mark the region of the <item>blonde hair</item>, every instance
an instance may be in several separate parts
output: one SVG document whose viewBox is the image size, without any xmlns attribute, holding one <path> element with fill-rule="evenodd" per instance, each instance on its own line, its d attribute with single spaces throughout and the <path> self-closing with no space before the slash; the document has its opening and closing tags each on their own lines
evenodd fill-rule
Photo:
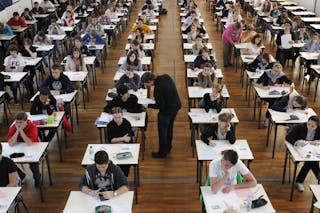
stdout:
<svg viewBox="0 0 320 213">
<path fill-rule="evenodd" d="M 229 123 L 234 116 L 232 113 L 221 113 L 220 115 L 219 113 L 218 120 L 220 121 Z"/>
<path fill-rule="evenodd" d="M 276 62 L 276 64 L 275 62 L 272 68 L 272 69 L 277 68 L 277 69 L 281 69 L 282 72 L 283 68 L 282 65 L 278 62 Z"/>
</svg>

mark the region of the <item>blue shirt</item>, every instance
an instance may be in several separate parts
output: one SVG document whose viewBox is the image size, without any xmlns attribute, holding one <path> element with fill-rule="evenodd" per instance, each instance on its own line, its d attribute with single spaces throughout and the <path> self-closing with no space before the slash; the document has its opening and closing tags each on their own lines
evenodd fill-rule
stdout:
<svg viewBox="0 0 320 213">
<path fill-rule="evenodd" d="M 13 33 L 10 26 L 6 24 L 4 24 L 4 29 L 2 30 L 0 30 L 0 34 L 7 34 L 8 36 L 12 36 L 13 34 Z"/>
</svg>

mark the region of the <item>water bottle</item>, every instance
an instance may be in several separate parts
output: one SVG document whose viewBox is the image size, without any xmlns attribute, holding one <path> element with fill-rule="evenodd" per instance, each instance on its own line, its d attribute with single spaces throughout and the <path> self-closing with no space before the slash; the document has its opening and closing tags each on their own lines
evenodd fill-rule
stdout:
<svg viewBox="0 0 320 213">
<path fill-rule="evenodd" d="M 295 86 L 293 82 L 292 82 L 290 86 L 290 93 L 294 93 L 293 92 L 295 88 Z"/>
<path fill-rule="evenodd" d="M 250 193 L 249 193 L 247 198 L 246 207 L 246 211 L 249 212 L 251 211 L 252 203 L 252 197 Z"/>
<path fill-rule="evenodd" d="M 225 83 L 222 88 L 221 93 L 222 95 L 226 95 L 227 93 L 227 89 Z"/>
<path fill-rule="evenodd" d="M 320 52 L 318 56 L 317 64 L 320 65 Z"/>
<path fill-rule="evenodd" d="M 258 75 L 260 74 L 260 69 L 258 68 L 256 68 L 256 73 L 255 71 L 256 75 Z"/>
<path fill-rule="evenodd" d="M 94 160 L 94 150 L 92 144 L 89 148 L 89 155 L 91 160 Z"/>
</svg>

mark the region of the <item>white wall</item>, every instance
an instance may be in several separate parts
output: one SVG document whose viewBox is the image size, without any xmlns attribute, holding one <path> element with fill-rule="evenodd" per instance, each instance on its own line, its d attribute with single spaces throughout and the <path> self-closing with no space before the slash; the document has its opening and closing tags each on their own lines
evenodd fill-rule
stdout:
<svg viewBox="0 0 320 213">
<path fill-rule="evenodd" d="M 0 14 L 0 21 L 3 22 L 7 22 L 10 17 L 12 17 L 13 12 L 15 11 L 19 12 L 19 14 L 27 7 L 31 9 L 32 7 L 32 5 L 31 0 L 20 0 L 20 1 L 13 4 L 12 6 L 5 8 L 5 10 L 1 11 Z"/>
<path fill-rule="evenodd" d="M 298 3 L 299 3 L 299 5 L 303 6 L 308 9 L 308 10 L 316 13 L 318 17 L 319 15 L 320 17 L 320 0 L 293 0 Z M 314 8 L 315 3 L 317 4 L 316 8 Z"/>
</svg>

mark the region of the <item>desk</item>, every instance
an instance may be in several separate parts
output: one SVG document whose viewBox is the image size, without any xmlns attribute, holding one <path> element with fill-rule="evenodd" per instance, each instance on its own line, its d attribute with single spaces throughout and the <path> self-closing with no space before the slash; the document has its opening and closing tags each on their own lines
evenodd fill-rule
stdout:
<svg viewBox="0 0 320 213">
<path fill-rule="evenodd" d="M 315 102 L 316 99 L 318 86 L 320 78 L 320 65 L 311 65 L 310 67 L 312 72 L 312 76 L 313 74 L 316 78 L 315 85 L 314 102 Z M 309 84 L 309 91 L 310 89 L 310 82 Z"/>
<path fill-rule="evenodd" d="M 154 43 L 155 39 L 155 34 L 146 34 L 145 33 L 144 38 L 146 41 L 150 41 L 151 40 L 154 44 L 155 42 Z M 133 34 L 129 34 L 128 37 L 128 41 L 131 41 L 133 38 Z"/>
<path fill-rule="evenodd" d="M 251 96 L 252 84 L 253 81 L 256 81 L 263 75 L 264 71 L 262 70 L 258 72 L 253 72 L 246 70 L 246 77 L 247 75 L 246 82 L 246 91 L 245 98 L 248 102 L 248 107 L 250 107 Z"/>
<path fill-rule="evenodd" d="M 66 34 L 62 34 L 58 35 L 54 34 L 46 34 L 46 35 L 50 40 L 54 41 L 58 41 L 61 46 L 62 50 L 62 53 L 64 49 L 67 53 L 67 49 L 66 47 L 65 49 L 63 44 L 67 44 L 64 42 L 66 38 Z"/>
<path fill-rule="evenodd" d="M 297 2 L 289 1 L 283 1 L 285 2 L 280 2 L 278 3 L 282 6 L 295 6 L 299 4 Z"/>
<path fill-rule="evenodd" d="M 36 71 L 38 67 L 42 65 L 42 58 L 40 57 L 34 58 L 28 57 L 24 57 L 24 61 L 26 65 L 26 67 L 31 67 Z M 36 83 L 37 88 L 39 88 L 40 82 L 38 75 L 38 73 L 35 73 Z"/>
<path fill-rule="evenodd" d="M 319 31 L 320 29 L 320 24 L 312 24 L 310 25 L 314 30 Z"/>
<path fill-rule="evenodd" d="M 145 122 L 146 116 L 146 112 L 136 113 L 123 112 L 123 117 L 129 121 L 131 125 L 132 128 L 139 128 L 141 131 L 141 138 L 142 154 L 142 158 L 144 161 L 145 143 L 145 136 L 144 129 L 146 124 Z M 113 119 L 113 115 L 104 112 L 103 111 L 98 119 L 97 118 L 98 124 L 96 121 L 96 126 L 99 130 L 100 141 L 101 145 L 103 141 L 102 130 L 103 128 L 104 138 L 104 142 L 106 145 L 107 141 L 107 124 Z"/>
<path fill-rule="evenodd" d="M 4 79 L 4 83 L 7 84 L 13 83 L 17 83 L 19 84 L 18 89 L 20 96 L 20 103 L 23 110 L 24 108 L 24 103 L 23 105 L 24 95 L 22 93 L 20 85 L 24 82 L 27 78 L 28 73 L 26 72 L 1 72 L 3 75 L 7 75 L 11 77 L 8 79 Z"/>
<path fill-rule="evenodd" d="M 307 9 L 305 7 L 301 6 L 284 6 L 284 10 L 285 9 L 292 12 L 293 11 L 300 11 L 298 10 L 302 11 L 300 10 L 306 11 Z"/>
<path fill-rule="evenodd" d="M 43 161 L 46 160 L 50 185 L 52 185 L 52 180 L 50 166 L 47 149 L 49 144 L 48 142 L 40 142 L 38 143 L 33 143 L 30 146 L 25 143 L 19 143 L 13 146 L 9 146 L 9 144 L 7 143 L 2 143 L 3 151 L 3 156 L 9 157 L 11 154 L 16 153 L 24 153 L 25 155 L 24 157 L 14 158 L 11 159 L 17 164 L 25 164 L 34 163 L 38 164 L 38 166 L 42 163 L 43 165 Z M 39 186 L 40 191 L 41 201 L 44 202 L 43 187 L 43 168 L 42 171 L 42 180 L 40 185 Z"/>
<path fill-rule="evenodd" d="M 120 70 L 116 72 L 114 76 L 113 81 L 116 82 L 124 75 L 125 75 L 125 72 Z M 149 71 L 134 71 L 134 73 L 140 76 L 140 79 L 142 75 L 147 72 L 151 72 Z"/>
<path fill-rule="evenodd" d="M 41 53 L 42 52 L 46 53 L 48 55 L 48 59 L 49 69 L 51 69 L 51 62 L 50 58 L 53 54 L 54 45 L 39 45 L 33 44 L 32 46 L 36 47 L 36 51 Z M 43 59 L 45 56 L 46 55 L 43 55 Z"/>
<path fill-rule="evenodd" d="M 105 58 L 107 55 L 107 48 L 105 44 L 99 44 L 101 45 L 96 44 L 94 45 L 87 45 L 89 51 L 94 51 L 98 50 L 101 51 L 100 58 L 100 59 L 102 66 L 102 70 L 104 73 L 104 69 L 106 65 L 106 61 Z M 94 54 L 95 56 L 95 53 Z"/>
<path fill-rule="evenodd" d="M 89 91 L 87 78 L 88 76 L 88 72 L 86 71 L 64 71 L 63 74 L 65 74 L 69 78 L 71 82 L 80 82 L 81 84 L 82 90 L 83 106 L 86 110 L 85 99 L 84 89 L 86 89 L 87 95 L 87 101 L 89 101 Z"/>
<path fill-rule="evenodd" d="M 155 48 L 155 44 L 153 43 L 142 43 L 140 44 L 144 51 L 145 50 L 149 50 L 153 53 Z M 130 45 L 128 42 L 125 47 L 125 50 L 128 51 L 130 50 Z"/>
<path fill-rule="evenodd" d="M 14 202 L 17 196 L 20 192 L 21 191 L 21 187 L 0 187 L 0 193 L 5 195 L 4 196 L 3 198 L 0 198 L 0 208 L 1 212 L 7 212 L 11 206 Z"/>
<path fill-rule="evenodd" d="M 309 108 L 305 110 L 294 110 L 294 111 L 290 113 L 286 112 L 279 112 L 271 109 L 267 109 L 270 114 L 270 121 L 268 127 L 267 134 L 267 138 L 266 145 L 268 145 L 271 132 L 271 125 L 275 125 L 274 133 L 273 148 L 272 154 L 272 158 L 274 158 L 275 150 L 277 139 L 277 134 L 278 126 L 281 125 L 298 124 L 305 123 L 307 122 L 309 117 L 315 115 L 317 115 L 316 114 L 312 108 Z M 288 120 L 290 119 L 290 115 L 294 115 L 298 117 L 300 119 L 298 120 Z"/>
<path fill-rule="evenodd" d="M 183 43 L 183 46 L 184 54 L 187 54 L 187 52 L 190 52 L 188 51 L 192 50 L 192 45 L 193 47 L 194 43 Z M 212 43 L 204 43 L 204 47 L 205 46 L 210 50 L 214 49 L 213 48 Z"/>
<path fill-rule="evenodd" d="M 310 190 L 312 191 L 313 195 L 311 206 L 310 212 L 314 213 L 313 212 L 315 211 L 313 211 L 314 207 L 317 207 L 315 208 L 320 209 L 319 203 L 320 197 L 320 186 L 318 185 L 310 185 Z"/>
<path fill-rule="evenodd" d="M 210 140 L 211 142 L 215 142 L 216 146 L 210 146 L 206 144 L 202 141 L 200 140 L 196 140 L 195 145 L 196 145 L 197 157 L 197 181 L 199 181 L 199 189 L 202 185 L 202 173 L 203 161 L 210 161 L 219 159 L 222 157 L 221 152 L 222 151 L 230 149 L 237 151 L 240 160 L 248 160 L 248 169 L 249 167 L 249 162 L 253 160 L 254 159 L 253 154 L 251 150 L 247 141 L 248 140 L 236 140 L 235 144 L 231 144 L 226 140 Z"/>
<path fill-rule="evenodd" d="M 231 113 L 235 116 L 231 119 L 231 123 L 235 124 L 239 123 L 239 120 L 233 108 L 222 108 L 221 112 L 219 113 L 208 113 L 202 108 L 191 108 L 189 113 L 188 114 L 190 123 L 191 131 L 191 139 L 192 151 L 192 155 L 194 158 L 195 139 L 195 135 L 197 126 L 200 124 L 217 124 L 218 122 L 218 118 L 219 114 L 224 113 Z"/>
<path fill-rule="evenodd" d="M 222 212 L 228 208 L 226 205 L 227 204 L 231 206 L 239 212 L 243 213 L 246 212 L 244 201 L 246 201 L 247 197 L 249 193 L 253 195 L 252 200 L 256 199 L 262 195 L 264 199 L 269 202 L 264 206 L 250 210 L 250 213 L 274 213 L 277 211 L 273 207 L 262 185 L 263 184 L 257 184 L 255 188 L 239 189 L 235 190 L 225 194 L 220 191 L 216 194 L 212 193 L 210 186 L 201 186 L 201 193 L 203 197 L 203 204 L 202 213 L 206 212 L 211 213 Z M 221 211 L 217 211 L 216 208 L 221 209 Z M 234 203 L 230 203 L 231 199 Z"/>
<path fill-rule="evenodd" d="M 84 212 L 88 213 L 89 212 L 94 212 L 96 206 L 103 205 L 110 205 L 112 209 L 112 213 L 132 213 L 132 207 L 134 192 L 132 191 L 127 192 L 109 200 L 105 201 L 100 201 L 99 198 L 93 198 L 88 195 L 87 195 L 80 191 L 71 191 L 69 196 L 65 207 L 63 211 L 63 213 L 67 213 Z"/>
<path fill-rule="evenodd" d="M 36 125 L 39 130 L 49 130 L 53 129 L 56 132 L 58 145 L 60 161 L 62 162 L 62 147 L 58 131 L 59 127 L 62 126 L 63 121 L 63 117 L 65 113 L 66 112 L 60 111 L 58 111 L 54 121 L 54 123 L 50 124 Z M 45 119 L 49 116 L 45 115 L 30 115 L 30 112 L 27 112 L 28 118 L 29 119 L 32 121 L 41 119 Z M 66 135 L 65 133 L 64 144 L 65 142 L 65 147 L 67 147 Z M 62 131 L 61 133 L 61 139 L 62 137 Z M 49 140 L 48 142 L 50 142 Z"/>
<path fill-rule="evenodd" d="M 277 99 L 282 97 L 286 95 L 290 92 L 290 87 L 283 87 L 273 86 L 269 86 L 268 89 L 262 88 L 260 88 L 256 86 L 254 86 L 255 95 L 254 102 L 254 112 L 253 117 L 255 121 L 256 113 L 256 109 L 258 106 L 258 114 L 259 112 L 258 119 L 258 128 L 260 128 L 261 118 L 262 108 L 262 104 L 263 100 L 270 99 Z M 274 95 L 274 94 L 269 95 L 271 94 L 268 93 L 272 91 L 278 91 L 279 93 L 279 94 Z M 283 94 L 280 94 L 282 93 L 283 91 Z"/>
<path fill-rule="evenodd" d="M 196 86 L 188 86 L 188 102 L 189 108 L 193 107 L 195 104 L 192 103 L 194 99 L 194 101 L 198 99 L 202 99 L 205 94 L 207 93 L 211 93 L 212 91 L 212 89 L 210 88 L 204 88 Z M 225 102 L 224 105 L 225 106 L 227 105 L 227 101 L 230 97 L 229 93 L 226 87 L 225 86 L 225 90 L 224 88 L 222 92 L 221 90 L 221 95 L 223 98 Z"/>
<path fill-rule="evenodd" d="M 92 146 L 94 150 L 94 153 L 100 150 L 106 151 L 108 154 L 109 158 L 114 164 L 119 165 L 132 165 L 134 168 L 134 184 L 136 196 L 136 204 L 138 200 L 138 194 L 137 189 L 139 185 L 139 160 L 140 144 L 88 144 L 87 148 L 84 155 L 81 165 L 85 167 L 89 165 L 94 164 L 94 160 L 91 159 L 89 152 L 89 147 Z M 116 158 L 116 154 L 122 152 L 131 152 L 133 157 L 132 158 L 124 159 L 120 160 Z"/>
<path fill-rule="evenodd" d="M 146 89 L 139 88 L 141 89 L 136 90 L 138 91 L 130 90 L 129 89 L 129 93 L 134 95 L 137 96 L 138 100 L 138 104 L 139 103 L 139 99 L 146 99 L 148 96 L 148 90 Z M 108 94 L 112 92 L 116 93 L 116 89 L 108 89 L 107 91 L 107 96 L 106 94 L 105 101 L 107 102 L 112 100 L 112 98 L 108 96 Z"/>
<path fill-rule="evenodd" d="M 309 11 L 292 11 L 291 13 L 295 16 L 299 16 L 303 17 L 308 16 L 313 16 L 317 15 L 313 12 Z"/>
<path fill-rule="evenodd" d="M 0 34 L 0 41 L 11 41 L 14 37 L 15 39 L 16 35 L 11 35 L 11 36 L 4 34 Z"/>
<path fill-rule="evenodd" d="M 193 70 L 189 68 L 187 70 L 187 78 L 198 78 L 198 74 L 202 72 L 203 70 L 204 69 L 199 69 Z M 222 79 L 224 75 L 223 74 L 221 69 L 216 69 L 211 72 L 211 75 L 213 75 L 213 79 L 216 78 L 218 79 L 218 83 L 221 84 Z"/>
<path fill-rule="evenodd" d="M 306 23 L 308 24 L 315 23 L 320 23 L 320 17 L 302 17 L 301 20 Z"/>
<path fill-rule="evenodd" d="M 306 150 L 311 149 L 309 148 L 314 149 L 310 146 L 313 146 L 315 150 L 315 147 L 312 145 L 306 145 L 311 147 L 306 148 L 304 147 L 293 146 L 290 142 L 285 142 L 286 148 L 286 152 L 285 157 L 283 174 L 282 183 L 283 184 L 285 180 L 288 157 L 293 161 L 294 165 L 293 179 L 291 185 L 290 201 L 294 200 L 293 199 L 294 192 L 294 188 L 296 181 L 296 176 L 298 164 L 301 162 L 309 162 L 313 161 L 319 162 L 320 160 L 319 156 L 314 151 L 311 153 Z M 309 157 L 306 157 L 308 153 Z M 289 179 L 290 181 L 290 176 Z"/>
<path fill-rule="evenodd" d="M 148 66 L 148 70 L 153 70 L 152 62 L 151 58 L 152 59 L 151 57 L 144 57 L 140 58 L 142 66 L 143 65 L 144 65 Z M 125 62 L 127 58 L 126 56 L 123 56 L 119 58 L 118 62 L 118 66 L 120 66 Z"/>
</svg>

